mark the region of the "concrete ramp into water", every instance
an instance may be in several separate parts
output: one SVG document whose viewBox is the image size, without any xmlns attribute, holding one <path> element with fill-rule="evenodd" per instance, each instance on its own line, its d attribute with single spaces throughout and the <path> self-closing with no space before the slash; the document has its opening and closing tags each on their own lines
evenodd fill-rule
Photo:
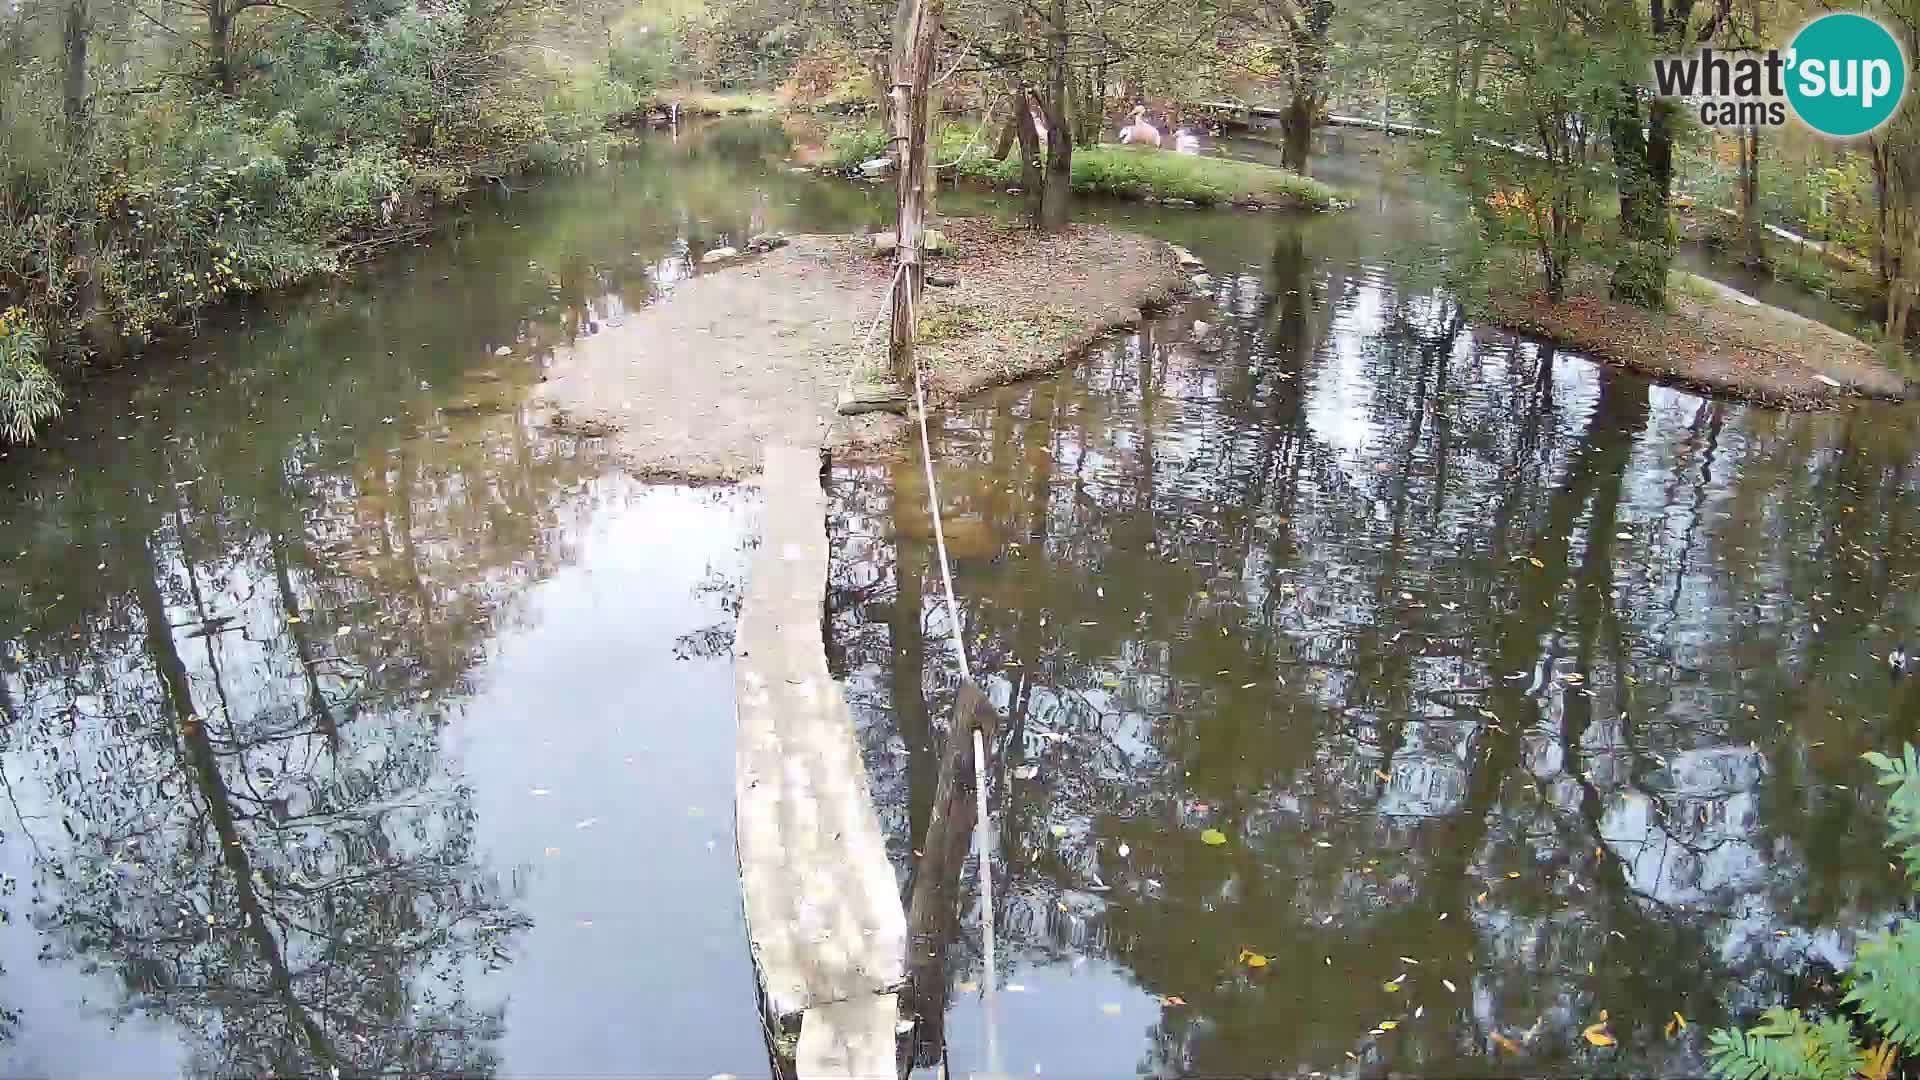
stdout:
<svg viewBox="0 0 1920 1080">
<path fill-rule="evenodd" d="M 826 505 L 818 449 L 781 446 L 767 448 L 764 458 L 765 523 L 738 623 L 735 648 L 737 708 L 736 831 L 745 914 L 770 1042 L 780 1071 L 802 1078 L 896 1076 L 897 993 L 905 980 L 906 921 L 844 695 L 827 670 L 821 624 L 827 571 Z"/>
</svg>

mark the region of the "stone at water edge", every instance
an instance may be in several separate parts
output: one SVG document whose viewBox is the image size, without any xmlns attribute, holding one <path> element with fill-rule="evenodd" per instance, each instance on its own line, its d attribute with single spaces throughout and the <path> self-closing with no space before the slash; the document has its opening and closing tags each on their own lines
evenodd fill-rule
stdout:
<svg viewBox="0 0 1920 1080">
<path fill-rule="evenodd" d="M 729 246 L 714 249 L 704 254 L 701 258 L 701 264 L 710 264 L 738 256 L 740 253 L 738 249 Z"/>
<path fill-rule="evenodd" d="M 510 346 L 502 345 L 494 350 L 494 355 L 503 357 L 511 354 L 512 350 Z"/>
<path fill-rule="evenodd" d="M 903 387 L 890 383 L 865 382 L 856 384 L 841 396 L 837 409 L 843 415 L 855 415 L 872 412 L 906 413 L 910 399 Z"/>
<path fill-rule="evenodd" d="M 889 158 L 881 157 L 862 162 L 859 166 L 859 171 L 865 176 L 877 176 L 892 170 L 893 164 Z"/>
<path fill-rule="evenodd" d="M 1204 268 L 1204 262 L 1187 248 L 1177 245 L 1169 245 L 1172 249 L 1180 267 L 1184 270 L 1196 270 Z"/>
<path fill-rule="evenodd" d="M 1194 287 L 1199 290 L 1205 290 L 1210 288 L 1212 283 L 1209 275 L 1202 273 L 1193 276 L 1191 280 Z"/>
</svg>

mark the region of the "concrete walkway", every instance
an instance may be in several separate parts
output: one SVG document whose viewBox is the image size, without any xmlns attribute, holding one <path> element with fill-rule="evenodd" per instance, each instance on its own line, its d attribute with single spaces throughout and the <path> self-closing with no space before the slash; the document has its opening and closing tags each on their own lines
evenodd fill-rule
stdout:
<svg viewBox="0 0 1920 1080">
<path fill-rule="evenodd" d="M 802 1080 L 831 1077 L 895 1078 L 899 991 L 905 980 L 906 920 L 843 693 L 827 671 L 822 626 L 828 555 L 819 449 L 783 445 L 767 448 L 764 458 L 765 521 L 738 624 L 735 649 L 737 707 L 736 832 L 745 913 L 767 1026 L 776 1056 Z"/>
</svg>

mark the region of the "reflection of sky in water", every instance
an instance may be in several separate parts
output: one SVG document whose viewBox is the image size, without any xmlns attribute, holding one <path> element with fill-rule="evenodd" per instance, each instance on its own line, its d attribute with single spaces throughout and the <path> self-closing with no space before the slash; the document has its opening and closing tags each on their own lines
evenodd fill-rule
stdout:
<svg viewBox="0 0 1920 1080">
<path fill-rule="evenodd" d="M 1011 712 L 1000 839 L 1003 977 L 1030 989 L 1001 999 L 1008 1071 L 1256 1072 L 1375 1067 L 1474 1074 L 1498 1067 L 1488 1032 L 1536 1033 L 1519 1067 L 1567 1074 L 1607 1067 L 1685 1074 L 1701 1070 L 1699 1029 L 1778 1001 L 1811 1004 L 1818 963 L 1845 961 L 1855 930 L 1879 926 L 1905 893 L 1880 854 L 1876 802 L 1860 802 L 1858 752 L 1901 736 L 1854 719 L 1908 714 L 1907 690 L 1875 666 L 1904 610 L 1916 496 L 1902 469 L 1911 427 L 1890 410 L 1808 417 L 1750 411 L 1647 384 L 1466 323 L 1442 291 L 1399 282 L 1392 228 L 1320 220 L 1263 233 L 1274 254 L 1169 231 L 1219 267 L 1209 305 L 1180 311 L 1089 359 L 1069 382 L 1012 388 L 942 421 L 943 514 L 987 530 L 956 566 L 971 656 L 995 700 Z M 891 753 L 869 760 L 897 858 L 907 867 L 933 779 L 922 722 L 899 708 L 901 689 L 923 679 L 936 728 L 952 692 L 918 486 L 895 469 L 854 468 L 835 487 L 853 544 L 834 574 L 864 600 L 837 608 L 859 723 Z M 979 1001 L 959 993 L 948 1018 L 952 1067 L 982 1068 Z M 950 962 L 955 983 L 977 982 L 980 945 L 972 892 Z M 1626 1053 L 1597 1059 L 1578 1036 L 1606 1008 Z M 1108 1023 L 1112 1005 L 1160 1014 L 1143 1040 Z M 1659 1033 L 1675 1010 L 1696 1023 L 1671 1045 Z M 912 587 L 925 617 L 903 617 L 891 597 Z M 1261 972 L 1236 963 L 1242 948 L 1274 958 Z M 1127 993 L 1086 972 L 1126 972 Z"/>
</svg>

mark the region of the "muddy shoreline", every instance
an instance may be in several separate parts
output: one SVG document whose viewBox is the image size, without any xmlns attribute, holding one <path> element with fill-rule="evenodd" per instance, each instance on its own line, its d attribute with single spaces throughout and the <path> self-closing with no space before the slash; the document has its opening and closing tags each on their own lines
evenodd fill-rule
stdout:
<svg viewBox="0 0 1920 1080">
<path fill-rule="evenodd" d="M 889 451 L 909 429 L 907 418 L 881 412 L 842 417 L 837 410 L 843 394 L 885 360 L 885 336 L 876 325 L 894 264 L 863 236 L 800 235 L 771 252 L 706 266 L 619 326 L 557 350 L 538 398 L 549 429 L 601 440 L 628 471 L 643 477 L 696 482 L 737 481 L 758 471 L 762 448 L 772 442 L 819 447 L 836 456 L 854 457 Z M 954 250 L 931 261 L 930 274 L 954 285 L 930 288 L 920 320 L 920 355 L 930 376 L 926 390 L 930 410 L 990 388 L 1060 371 L 1106 333 L 1139 323 L 1145 311 L 1168 306 L 1187 280 L 1172 246 L 1131 232 L 1083 224 L 1050 236 L 970 217 L 938 222 Z"/>
<path fill-rule="evenodd" d="M 1664 383 L 1713 397 L 1795 411 L 1830 409 L 1853 397 L 1905 402 L 1920 395 L 1920 385 L 1883 363 L 1870 345 L 1841 331 L 1760 301 L 1694 274 L 1676 273 L 1669 295 L 1670 312 L 1652 312 L 1582 292 L 1552 304 L 1539 292 L 1489 296 L 1484 305 L 1489 319 L 1507 330 L 1539 338 Z"/>
</svg>

